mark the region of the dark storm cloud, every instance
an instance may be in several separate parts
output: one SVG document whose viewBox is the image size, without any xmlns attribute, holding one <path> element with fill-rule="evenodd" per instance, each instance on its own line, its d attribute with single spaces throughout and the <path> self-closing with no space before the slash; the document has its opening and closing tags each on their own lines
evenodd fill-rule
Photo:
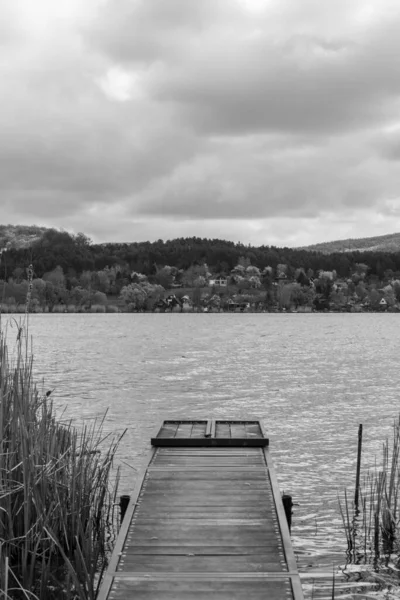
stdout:
<svg viewBox="0 0 400 600">
<path fill-rule="evenodd" d="M 3 110 L 0 116 L 0 128 L 2 132 L 0 150 L 0 181 L 3 189 L 52 191 L 56 202 L 61 203 L 64 192 L 81 193 L 80 203 L 92 203 L 94 194 L 100 203 L 114 196 L 140 190 L 147 185 L 149 181 L 166 174 L 181 160 L 198 151 L 199 145 L 188 133 L 175 127 L 174 119 L 168 115 L 168 109 L 161 110 L 150 101 L 139 101 L 127 104 L 114 102 L 105 96 L 90 77 L 77 74 L 71 65 L 64 65 L 62 72 L 55 70 L 49 82 L 42 72 L 28 72 L 22 82 L 16 79 L 8 90 L 0 91 L 3 101 Z M 76 78 L 76 86 L 69 81 Z"/>
<path fill-rule="evenodd" d="M 339 0 L 330 4 L 314 0 L 90 0 L 39 0 L 33 5 L 29 0 L 4 0 L 0 5 L 0 76 L 6 84 L 0 87 L 0 209 L 3 221 L 43 223 L 80 230 L 109 239 L 129 239 L 129 235 L 169 236 L 223 231 L 237 239 L 269 242 L 262 236 L 284 236 L 296 246 L 297 222 L 309 238 L 316 230 L 335 238 L 325 220 L 338 230 L 341 223 L 352 238 L 351 227 L 362 224 L 365 232 L 378 224 L 392 229 L 399 214 L 392 210 L 400 188 L 397 161 L 400 153 L 399 128 L 400 6 L 390 0 L 377 0 L 367 5 L 362 0 Z"/>
<path fill-rule="evenodd" d="M 200 2 L 191 0 L 170 0 L 166 2 L 150 0 L 146 1 L 118 0 L 118 11 L 114 2 L 107 2 L 98 19 L 86 30 L 86 41 L 118 63 L 134 64 L 135 63 L 149 65 L 156 61 L 164 62 L 180 60 L 193 39 L 197 39 L 208 34 L 210 28 L 216 28 L 222 23 L 233 21 L 238 12 L 235 2 L 224 0 L 204 0 Z"/>
<path fill-rule="evenodd" d="M 354 131 L 372 122 L 379 124 L 387 119 L 400 90 L 399 68 L 400 62 L 399 14 L 384 13 L 381 21 L 358 37 L 354 37 L 354 31 L 343 32 L 339 27 L 324 35 L 301 29 L 279 34 L 279 18 L 275 31 L 274 14 L 261 17 L 244 15 L 235 2 L 221 1 L 199 3 L 192 0 L 172 0 L 167 3 L 151 0 L 146 2 L 122 2 L 123 9 L 116 14 L 110 3 L 105 27 L 97 26 L 92 33 L 94 43 L 112 58 L 133 66 L 144 63 L 147 69 L 146 84 L 149 94 L 160 102 L 175 103 L 183 119 L 200 133 L 233 135 L 267 131 L 296 131 L 326 134 L 350 129 Z M 309 1 L 306 6 L 315 8 L 318 15 L 322 9 Z"/>
<path fill-rule="evenodd" d="M 400 176 L 394 165 L 383 168 L 380 162 L 371 158 L 365 150 L 370 143 L 370 138 L 366 135 L 355 138 L 337 138 L 314 146 L 310 144 L 297 144 L 289 139 L 283 144 L 277 143 L 275 137 L 268 139 L 258 136 L 254 139 L 249 136 L 232 144 L 229 137 L 209 145 L 207 153 L 181 164 L 168 178 L 161 178 L 145 190 L 135 205 L 135 211 L 143 215 L 168 215 L 188 219 L 249 219 L 314 217 L 332 211 L 342 214 L 350 209 L 372 211 L 376 203 L 388 193 L 395 194 L 400 184 Z"/>
</svg>

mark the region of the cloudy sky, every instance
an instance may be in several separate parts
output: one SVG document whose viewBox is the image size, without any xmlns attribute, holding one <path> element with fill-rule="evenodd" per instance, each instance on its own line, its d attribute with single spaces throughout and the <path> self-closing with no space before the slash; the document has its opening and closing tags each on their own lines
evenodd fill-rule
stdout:
<svg viewBox="0 0 400 600">
<path fill-rule="evenodd" d="M 0 0 L 0 223 L 44 225 L 84 232 L 97 242 L 169 239 L 182 236 L 218 237 L 248 244 L 303 245 L 328 240 L 400 232 L 400 0 Z"/>
</svg>

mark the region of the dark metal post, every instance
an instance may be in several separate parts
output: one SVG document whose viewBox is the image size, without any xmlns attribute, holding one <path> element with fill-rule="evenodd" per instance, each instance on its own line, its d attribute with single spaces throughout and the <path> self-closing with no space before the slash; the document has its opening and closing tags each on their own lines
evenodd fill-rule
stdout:
<svg viewBox="0 0 400 600">
<path fill-rule="evenodd" d="M 288 525 L 289 531 L 290 533 L 291 531 L 292 517 L 292 509 L 293 505 L 292 496 L 284 494 L 282 497 L 282 500 Z"/>
<path fill-rule="evenodd" d="M 119 502 L 120 508 L 120 515 L 121 523 L 122 523 L 130 500 L 130 496 L 128 495 L 123 495 L 121 496 L 120 497 L 120 504 Z"/>
<path fill-rule="evenodd" d="M 357 461 L 356 482 L 355 493 L 355 497 L 354 501 L 356 510 L 358 510 L 359 499 L 360 477 L 361 460 L 362 442 L 363 425 L 360 423 L 358 433 L 358 446 Z"/>
</svg>

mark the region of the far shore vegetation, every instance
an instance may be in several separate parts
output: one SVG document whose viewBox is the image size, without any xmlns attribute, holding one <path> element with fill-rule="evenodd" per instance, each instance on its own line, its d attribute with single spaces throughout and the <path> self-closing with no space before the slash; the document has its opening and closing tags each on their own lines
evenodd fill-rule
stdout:
<svg viewBox="0 0 400 600">
<path fill-rule="evenodd" d="M 0 251 L 0 312 L 5 313 L 25 313 L 28 287 L 27 265 L 32 265 L 33 275 L 29 312 L 52 313 L 181 312 L 362 312 L 377 311 L 400 312 L 400 252 L 354 251 L 326 254 L 320 252 L 263 246 L 256 248 L 224 241 L 195 238 L 126 244 L 93 244 L 84 234 L 72 235 L 54 230 L 41 230 L 28 240 L 9 240 Z"/>
<path fill-rule="evenodd" d="M 34 382 L 32 368 L 33 360 L 28 347 L 28 333 L 26 327 L 12 318 L 6 320 L 4 316 L 0 320 L 0 594 L 2 598 L 48 600 L 94 600 L 104 571 L 107 565 L 118 517 L 115 506 L 118 475 L 113 469 L 113 460 L 119 441 L 104 434 L 102 421 L 89 423 L 81 427 L 63 419 L 54 409 L 51 392 L 42 390 Z"/>
</svg>

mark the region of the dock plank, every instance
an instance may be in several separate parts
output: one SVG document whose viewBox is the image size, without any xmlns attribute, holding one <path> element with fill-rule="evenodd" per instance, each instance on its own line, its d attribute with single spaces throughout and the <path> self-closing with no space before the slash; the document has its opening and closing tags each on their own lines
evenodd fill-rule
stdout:
<svg viewBox="0 0 400 600">
<path fill-rule="evenodd" d="M 159 555 L 163 554 L 172 555 L 192 555 L 213 556 L 256 555 L 276 555 L 283 547 L 277 543 L 273 544 L 264 541 L 257 545 L 253 545 L 248 547 L 229 545 L 225 546 L 219 545 L 214 547 L 207 545 L 195 545 L 191 543 L 184 547 L 170 544 L 148 545 L 140 545 L 133 544 L 126 549 L 126 555 L 137 554 L 146 555 L 144 554 Z"/>
<path fill-rule="evenodd" d="M 301 586 L 275 474 L 267 445 L 260 443 L 258 447 L 245 446 L 244 440 L 255 438 L 264 440 L 265 432 L 258 421 L 204 420 L 191 420 L 164 421 L 159 430 L 150 459 L 128 509 L 110 564 L 97 600 L 201 600 L 205 599 L 228 600 L 303 600 Z M 199 445 L 190 445 L 195 438 Z M 203 435 L 207 439 L 201 446 Z M 162 445 L 163 438 L 169 445 Z"/>
<path fill-rule="evenodd" d="M 115 589 L 110 597 L 114 600 L 158 600 L 162 598 L 166 600 L 211 600 L 243 600 L 244 597 L 253 600 L 289 600 L 292 596 L 292 589 L 289 578 L 277 581 L 273 580 L 264 581 L 260 580 L 248 580 L 241 586 L 238 581 L 213 581 L 207 582 L 194 580 L 190 582 L 182 581 L 177 582 L 169 581 L 147 581 L 131 579 L 117 579 Z"/>
<path fill-rule="evenodd" d="M 132 572 L 141 572 L 155 569 L 159 572 L 192 573 L 204 572 L 211 573 L 224 573 L 232 571 L 273 572 L 285 570 L 282 566 L 283 561 L 275 560 L 269 555 L 245 555 L 231 556 L 219 555 L 215 556 L 197 555 L 193 556 L 183 555 L 176 555 L 172 556 L 164 555 L 158 555 L 152 556 L 147 554 L 145 555 L 129 555 L 125 556 L 120 565 L 119 570 L 123 569 Z"/>
</svg>

